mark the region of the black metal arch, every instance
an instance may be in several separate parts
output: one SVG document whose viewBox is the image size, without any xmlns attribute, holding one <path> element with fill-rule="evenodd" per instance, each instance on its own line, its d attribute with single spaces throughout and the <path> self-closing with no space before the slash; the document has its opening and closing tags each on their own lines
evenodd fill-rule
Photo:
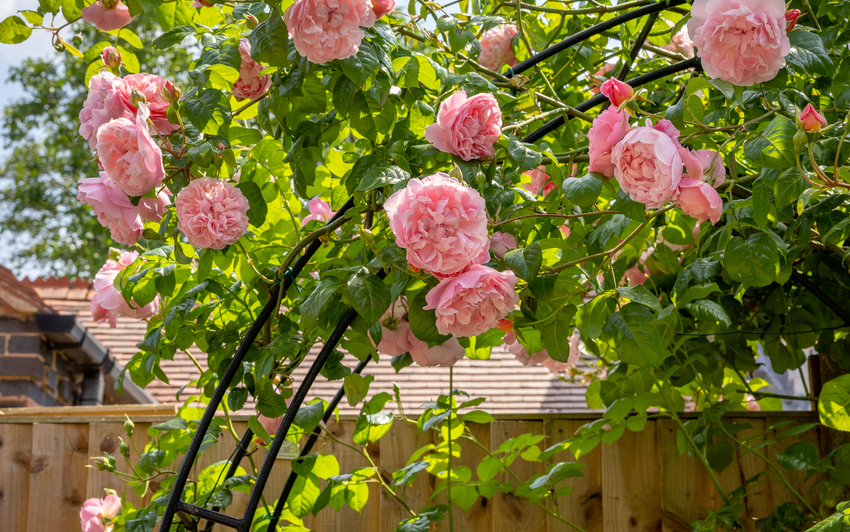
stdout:
<svg viewBox="0 0 850 532">
<path fill-rule="evenodd" d="M 217 511 L 182 501 L 182 494 L 204 437 L 227 390 L 249 349 L 265 324 L 275 311 L 280 290 L 285 293 L 322 244 L 317 238 L 305 249 L 281 284 L 272 288 L 267 302 L 244 338 L 209 402 L 184 457 L 165 510 L 160 527 L 161 532 L 169 532 L 176 512 L 181 511 L 207 520 L 206 532 L 217 523 L 241 532 L 248 532 L 265 486 L 279 450 L 310 388 L 327 360 L 348 328 L 357 316 L 356 309 L 350 307 L 327 340 L 298 389 L 275 435 L 259 472 L 245 511 L 241 518 L 232 517 Z M 648 25 L 650 29 L 657 13 L 675 6 L 685 4 L 687 0 L 671 0 L 670 2 L 660 1 L 617 16 L 579 32 L 544 50 L 510 70 L 504 75 L 511 77 L 584 40 L 626 22 L 647 15 L 651 17 Z M 636 87 L 691 68 L 700 68 L 699 58 L 692 58 L 625 81 L 631 86 Z M 294 470 L 288 478 L 270 520 L 269 529 L 273 531 L 281 515 L 297 476 Z M 542 126 L 522 139 L 524 143 L 535 143 L 565 123 L 567 118 L 562 115 Z M 226 474 L 227 478 L 233 476 L 253 436 L 252 430 L 248 429 L 239 443 Z M 645 28 L 638 37 L 629 58 L 619 76 L 624 77 L 648 36 L 649 30 Z M 341 386 L 321 418 L 327 423 L 345 393 Z M 585 111 L 605 103 L 607 98 L 599 94 L 575 107 L 579 111 Z M 328 225 L 336 221 L 355 205 L 353 195 L 329 221 Z M 318 426 L 304 445 L 301 456 L 309 454 L 320 433 Z M 360 373 L 368 363 L 369 359 L 357 364 L 354 373 Z M 381 270 L 376 274 L 383 279 L 387 273 Z"/>
</svg>

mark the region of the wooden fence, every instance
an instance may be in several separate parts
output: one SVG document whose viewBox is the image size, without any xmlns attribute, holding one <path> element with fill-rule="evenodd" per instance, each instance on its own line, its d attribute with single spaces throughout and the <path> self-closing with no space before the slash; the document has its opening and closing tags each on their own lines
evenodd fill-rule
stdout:
<svg viewBox="0 0 850 532">
<path fill-rule="evenodd" d="M 123 411 L 136 421 L 135 440 L 139 448 L 147 441 L 147 426 L 173 418 L 174 407 L 119 407 L 8 410 L 0 418 L 0 532 L 68 532 L 80 530 L 78 513 L 84 499 L 103 496 L 103 488 L 122 489 L 113 475 L 85 467 L 92 456 L 107 452 L 117 457 L 123 471 L 127 466 L 118 454 L 118 436 L 124 437 Z M 696 459 L 677 453 L 675 424 L 667 420 L 651 420 L 644 431 L 626 434 L 612 446 L 602 444 L 582 459 L 586 477 L 569 481 L 573 488 L 572 496 L 559 498 L 558 505 L 563 515 L 590 532 L 662 531 L 667 532 L 691 531 L 689 524 L 719 506 L 718 495 L 705 471 Z M 455 511 L 455 530 L 467 532 L 568 532 L 571 528 L 546 514 L 543 509 L 510 495 L 499 494 L 492 500 L 481 499 L 467 511 Z M 347 507 L 338 513 L 329 508 L 304 520 L 307 527 L 320 532 L 392 532 L 406 512 L 375 485 L 370 485 L 370 500 L 359 516 Z M 546 435 L 542 447 L 570 438 L 592 415 L 555 415 L 498 416 L 492 424 L 473 426 L 478 439 L 494 450 L 503 441 L 527 432 Z M 419 433 L 411 424 L 395 423 L 390 433 L 369 449 L 385 478 L 404 465 L 411 453 L 431 441 L 432 435 Z M 767 516 L 777 504 L 796 500 L 784 485 L 773 478 L 749 488 L 742 517 L 747 530 L 754 530 L 753 519 Z M 768 468 L 757 456 L 740 454 L 718 477 L 727 492 L 739 487 L 744 480 Z M 750 423 L 759 432 L 784 419 L 800 424 L 817 420 L 815 412 L 789 413 L 739 413 L 728 421 Z M 429 505 L 435 478 L 423 472 L 405 494 L 412 509 Z M 337 456 L 343 472 L 366 465 L 362 458 L 346 447 L 327 443 L 321 452 Z M 272 505 L 290 472 L 289 461 L 279 460 L 264 493 Z M 235 444 L 227 434 L 199 460 L 201 467 L 228 458 Z M 782 449 L 799 440 L 815 441 L 823 457 L 829 450 L 828 435 L 820 428 L 781 441 Z M 512 467 L 522 480 L 544 471 L 545 464 L 517 460 Z M 460 464 L 474 466 L 481 461 L 483 452 L 463 440 Z M 350 441 L 354 420 L 347 417 L 329 427 L 340 439 Z M 797 491 L 805 494 L 815 479 L 806 482 L 804 472 L 785 472 Z M 241 514 L 248 496 L 236 493 L 228 514 Z M 246 418 L 236 416 L 236 431 L 247 428 Z M 434 527 L 437 532 L 447 532 L 445 520 Z M 566 451 L 554 460 L 573 460 Z M 776 450 L 761 449 L 773 459 Z"/>
</svg>

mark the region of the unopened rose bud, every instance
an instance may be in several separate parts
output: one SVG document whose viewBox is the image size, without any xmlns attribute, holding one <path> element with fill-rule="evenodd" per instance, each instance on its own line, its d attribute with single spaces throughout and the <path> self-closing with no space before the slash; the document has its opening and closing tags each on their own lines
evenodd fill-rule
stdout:
<svg viewBox="0 0 850 532">
<path fill-rule="evenodd" d="M 801 15 L 801 11 L 797 9 L 793 9 L 786 12 L 785 17 L 787 23 L 786 30 L 789 31 L 793 29 L 796 25 L 798 19 Z"/>
<path fill-rule="evenodd" d="M 803 152 L 804 149 L 808 142 L 808 137 L 805 130 L 801 128 L 797 130 L 793 137 L 793 142 L 795 149 L 796 154 L 798 155 Z"/>
<path fill-rule="evenodd" d="M 83 36 L 79 33 L 78 33 L 74 35 L 73 36 L 71 40 L 73 45 L 78 46 L 82 45 L 83 40 Z"/>
<path fill-rule="evenodd" d="M 140 91 L 136 88 L 133 88 L 131 95 L 131 103 L 134 107 L 138 107 L 140 103 L 147 103 L 145 95 Z"/>
<path fill-rule="evenodd" d="M 120 441 L 119 450 L 122 456 L 126 457 L 124 458 L 129 458 L 129 448 L 125 442 L 119 438 Z"/>
<path fill-rule="evenodd" d="M 498 321 L 496 327 L 501 330 L 505 332 L 513 332 L 513 321 L 503 318 Z"/>
<path fill-rule="evenodd" d="M 162 89 L 161 93 L 162 99 L 168 103 L 173 103 L 179 101 L 182 94 L 181 90 L 171 81 L 166 81 Z"/>
<path fill-rule="evenodd" d="M 134 424 L 126 414 L 125 415 L 125 421 L 123 425 L 123 427 L 128 437 L 132 437 L 134 428 Z"/>
<path fill-rule="evenodd" d="M 618 107 L 624 102 L 630 99 L 634 94 L 634 89 L 629 85 L 612 77 L 605 81 L 600 88 L 600 92 L 609 99 L 614 106 Z"/>
<path fill-rule="evenodd" d="M 807 104 L 803 111 L 798 115 L 797 119 L 798 127 L 802 127 L 807 132 L 812 132 L 819 131 L 826 123 L 825 119 L 817 112 L 811 104 Z"/>
<path fill-rule="evenodd" d="M 245 15 L 246 25 L 247 29 L 253 29 L 257 26 L 259 22 L 257 18 L 253 15 L 249 13 Z"/>
<path fill-rule="evenodd" d="M 103 62 L 106 67 L 112 70 L 116 69 L 120 66 L 122 58 L 121 54 L 113 47 L 109 46 L 104 49 L 101 57 Z"/>
</svg>

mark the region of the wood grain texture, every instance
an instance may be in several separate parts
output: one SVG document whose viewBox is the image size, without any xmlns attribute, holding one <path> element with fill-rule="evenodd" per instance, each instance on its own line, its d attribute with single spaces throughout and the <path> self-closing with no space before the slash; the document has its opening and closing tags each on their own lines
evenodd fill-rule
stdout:
<svg viewBox="0 0 850 532">
<path fill-rule="evenodd" d="M 479 496 L 478 500 L 466 511 L 456 506 L 454 508 L 454 518 L 455 530 L 490 532 L 493 528 L 493 501 Z M 456 465 L 465 465 L 473 470 L 473 478 L 477 479 L 476 472 L 477 465 L 486 458 L 487 454 L 483 449 L 470 440 L 460 440 L 461 455 Z M 470 423 L 468 427 L 474 438 L 483 445 L 486 449 L 491 450 L 491 425 Z M 436 523 L 433 527 L 438 532 L 449 532 L 448 519 Z M 442 491 L 436 498 L 433 503 L 440 504 L 446 504 L 446 494 Z M 436 485 L 436 477 L 428 475 L 432 491 Z M 432 432 L 435 442 L 437 433 Z"/>
<path fill-rule="evenodd" d="M 421 433 L 414 424 L 403 422 L 397 422 L 389 433 L 379 440 L 380 474 L 387 484 L 391 484 L 393 473 L 405 467 L 412 452 L 430 443 L 429 435 Z M 417 511 L 429 505 L 429 498 L 431 494 L 431 487 L 428 480 L 429 474 L 423 471 L 419 473 L 415 481 L 393 489 L 413 511 Z M 393 532 L 400 521 L 410 517 L 409 512 L 393 497 L 385 490 L 381 490 L 380 504 L 381 508 L 381 532 Z"/>
<path fill-rule="evenodd" d="M 494 497 L 493 524 L 492 532 L 514 532 L 518 530 L 531 530 L 543 532 L 548 531 L 547 515 L 543 508 L 537 505 L 530 504 L 527 499 L 519 498 L 509 493 L 500 493 Z M 498 421 L 491 422 L 491 449 L 496 450 L 503 441 L 525 434 L 544 434 L 543 422 L 534 421 Z M 528 462 L 518 457 L 511 465 L 511 469 L 521 482 L 525 482 L 535 475 L 545 473 L 545 465 L 541 462 Z M 518 483 L 507 474 L 503 472 L 499 477 L 502 482 L 508 481 L 513 483 L 516 489 Z"/>
<path fill-rule="evenodd" d="M 588 532 L 603 532 L 602 507 L 602 478 L 601 451 L 598 447 L 577 461 L 571 451 L 564 451 L 555 455 L 550 459 L 550 463 L 578 461 L 586 466 L 582 471 L 586 475 L 582 478 L 569 479 L 558 485 L 572 486 L 571 495 L 558 498 L 557 506 L 562 516 Z M 578 429 L 585 424 L 585 420 L 545 420 L 547 440 L 541 447 L 545 448 L 573 437 Z M 549 532 L 575 532 L 572 527 L 552 516 L 548 516 Z M 551 510 L 555 504 L 550 504 Z"/>
<path fill-rule="evenodd" d="M 785 469 L 780 466 L 779 468 L 791 486 L 815 508 L 818 503 L 817 488 L 811 490 L 816 481 L 826 477 L 821 475 L 813 475 L 807 482 L 806 477 L 807 471 L 793 471 Z M 818 446 L 817 432 L 813 429 L 805 433 L 786 437 L 779 441 L 775 445 L 762 450 L 772 462 L 776 463 L 776 455 L 784 451 L 794 443 L 806 441 L 814 441 L 816 446 Z M 802 505 L 801 501 L 774 473 L 774 477 L 771 481 L 771 491 L 773 498 L 773 504 L 777 506 L 785 502 L 790 502 Z M 784 419 L 778 416 L 771 416 L 765 419 L 768 427 L 773 426 Z M 773 431 L 773 438 L 778 436 L 798 423 L 794 423 Z M 819 448 L 819 458 L 823 457 Z"/>
<path fill-rule="evenodd" d="M 619 440 L 611 445 L 602 444 L 603 506 L 604 532 L 653 532 L 662 530 L 661 485 L 659 475 L 658 450 L 656 431 L 648 424 L 645 430 L 636 433 L 627 430 Z"/>
<path fill-rule="evenodd" d="M 150 440 L 147 431 L 149 424 L 136 424 L 133 433 L 133 440 L 135 447 L 131 444 L 121 422 L 97 422 L 89 425 L 89 452 L 91 456 L 103 456 L 105 452 L 116 458 L 116 470 L 125 473 L 132 472 L 132 467 L 120 453 L 120 438 L 128 445 L 130 454 L 130 461 L 134 466 L 139 458 L 136 448 L 141 452 L 145 452 L 145 446 Z M 128 489 L 115 474 L 91 468 L 87 468 L 86 498 L 96 497 L 100 498 L 104 497 L 106 488 L 113 489 L 120 495 L 126 491 L 128 500 L 135 506 L 139 508 L 141 501 L 133 489 Z M 151 493 L 159 489 L 158 483 L 150 487 L 143 500 L 145 504 L 149 503 Z"/>
<path fill-rule="evenodd" d="M 89 463 L 89 426 L 82 424 L 37 424 L 33 425 L 32 438 L 32 460 L 30 466 L 29 490 L 30 510 L 28 514 L 28 531 L 70 530 L 69 526 L 78 526 L 80 509 L 87 497 L 87 471 L 85 466 Z M 31 502 L 36 502 L 40 505 L 38 512 Z"/>
<path fill-rule="evenodd" d="M 28 518 L 30 465 L 32 461 L 32 425 L 0 425 L 0 529 L 8 526 L 9 530 L 26 531 Z"/>
</svg>

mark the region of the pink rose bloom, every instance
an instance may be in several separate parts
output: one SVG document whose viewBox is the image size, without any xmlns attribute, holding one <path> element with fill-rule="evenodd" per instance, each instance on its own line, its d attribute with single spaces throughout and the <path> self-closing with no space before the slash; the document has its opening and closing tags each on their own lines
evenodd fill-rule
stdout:
<svg viewBox="0 0 850 532">
<path fill-rule="evenodd" d="M 425 138 L 438 149 L 444 152 L 456 155 L 467 161 L 478 158 L 492 158 L 495 154 L 494 144 L 501 134 L 502 116 L 498 103 L 492 94 L 484 93 L 467 98 L 465 91 L 458 91 L 442 102 L 438 113 L 437 122 L 426 127 L 424 133 Z"/>
<path fill-rule="evenodd" d="M 295 47 L 299 54 L 316 64 L 324 63 L 336 59 L 344 59 L 357 53 L 365 34 L 361 28 L 371 28 L 377 19 L 370 0 L 300 0 L 287 8 L 284 14 L 285 23 L 294 40 Z"/>
<path fill-rule="evenodd" d="M 122 252 L 118 261 L 108 260 L 95 276 L 93 287 L 96 293 L 91 300 L 92 317 L 98 324 L 108 321 L 111 328 L 116 328 L 116 318 L 120 316 L 134 318 L 140 320 L 148 318 L 159 312 L 160 302 L 159 296 L 153 301 L 143 307 L 131 308 L 123 297 L 114 287 L 114 281 L 120 272 L 138 258 L 138 252 Z"/>
<path fill-rule="evenodd" d="M 142 235 L 144 228 L 142 221 L 137 210 L 125 193 L 118 189 L 105 172 L 101 172 L 101 178 L 86 178 L 79 181 L 77 198 L 84 205 L 92 207 L 98 220 L 102 226 L 109 228 L 113 240 L 126 245 L 133 245 Z"/>
<path fill-rule="evenodd" d="M 110 31 L 122 28 L 131 22 L 132 18 L 129 12 L 129 8 L 120 0 L 98 0 L 89 6 L 82 9 L 82 19 L 86 22 L 95 25 L 100 31 Z M 106 7 L 112 3 L 112 7 Z"/>
<path fill-rule="evenodd" d="M 578 349 L 578 338 L 576 334 L 570 339 L 570 354 L 567 363 L 557 361 L 552 358 L 545 349 L 530 356 L 527 350 L 517 341 L 515 332 L 508 332 L 503 337 L 503 341 L 508 351 L 513 354 L 518 361 L 525 367 L 544 366 L 553 373 L 561 373 L 566 371 L 577 363 L 580 353 Z"/>
<path fill-rule="evenodd" d="M 517 248 L 517 243 L 515 237 L 508 233 L 494 232 L 490 239 L 490 250 L 497 258 L 501 259 L 507 251 Z"/>
<path fill-rule="evenodd" d="M 444 279 L 426 295 L 426 310 L 435 310 L 437 318 L 436 325 L 440 334 L 449 334 L 459 337 L 470 337 L 479 335 L 495 327 L 499 321 L 514 309 L 519 302 L 519 298 L 514 288 L 517 281 L 516 275 L 509 271 L 500 272 L 482 265 L 472 265 L 457 276 Z"/>
<path fill-rule="evenodd" d="M 694 0 L 691 11 L 691 18 L 687 24 L 689 34 L 698 49 L 698 55 L 702 60 L 702 65 L 709 77 L 723 80 L 741 86 L 747 86 L 771 80 L 785 64 L 784 58 L 790 51 L 790 42 L 786 32 L 785 3 L 781 0 Z"/>
<path fill-rule="evenodd" d="M 115 93 L 118 87 L 124 83 L 122 79 L 107 71 L 102 71 L 90 79 L 88 95 L 79 114 L 80 123 L 79 134 L 88 142 L 91 149 L 96 151 L 97 135 L 98 128 L 114 119 L 125 118 L 129 120 L 133 119 L 135 112 L 131 112 L 122 106 L 116 106 L 112 97 Z"/>
<path fill-rule="evenodd" d="M 676 196 L 676 205 L 681 208 L 684 213 L 693 217 L 702 222 L 710 219 L 712 224 L 716 224 L 720 219 L 722 212 L 722 201 L 716 190 L 710 185 L 698 179 L 687 178 L 681 180 Z"/>
<path fill-rule="evenodd" d="M 678 152 L 678 140 L 674 140 L 666 133 L 652 127 L 648 119 L 647 125 L 630 130 L 619 144 L 615 146 L 611 154 L 611 161 L 614 166 L 614 174 L 622 189 L 628 193 L 632 200 L 645 204 L 647 208 L 659 208 L 672 198 L 682 178 L 683 168 L 682 160 Z"/>
<path fill-rule="evenodd" d="M 798 9 L 793 9 L 785 12 L 786 26 L 786 31 L 791 31 L 796 25 L 798 19 L 801 15 L 801 11 Z"/>
<path fill-rule="evenodd" d="M 308 209 L 310 214 L 302 219 L 302 226 L 306 225 L 309 221 L 317 220 L 322 222 L 326 222 L 335 214 L 328 203 L 318 197 L 308 202 Z"/>
<path fill-rule="evenodd" d="M 116 495 L 109 495 L 103 499 L 95 498 L 88 499 L 83 505 L 80 511 L 80 515 L 82 532 L 105 532 L 107 529 L 103 522 L 103 518 L 112 519 L 116 517 L 120 511 L 121 507 L 121 498 Z M 109 531 L 113 527 L 109 525 Z"/>
<path fill-rule="evenodd" d="M 141 103 L 134 122 L 124 117 L 113 120 L 99 128 L 97 136 L 97 152 L 100 163 L 105 171 L 120 189 L 130 196 L 141 196 L 152 188 L 160 185 L 165 177 L 161 151 L 149 134 L 146 122 L 149 115 L 147 107 Z"/>
<path fill-rule="evenodd" d="M 465 357 L 465 351 L 456 338 L 450 338 L 442 344 L 429 348 L 427 343 L 414 338 L 416 337 L 411 334 L 415 340 L 413 348 L 409 351 L 414 362 L 421 367 L 451 367 L 458 361 Z"/>
<path fill-rule="evenodd" d="M 716 187 L 722 184 L 725 180 L 725 167 L 722 160 L 722 156 L 713 150 L 702 149 L 696 150 L 690 150 L 683 147 L 679 147 L 679 154 L 682 159 L 688 177 L 704 181 Z"/>
<path fill-rule="evenodd" d="M 172 192 L 166 188 L 154 198 L 148 198 L 144 197 L 140 199 L 137 208 L 139 214 L 142 220 L 155 223 L 160 223 L 168 207 L 171 203 L 170 196 Z"/>
<path fill-rule="evenodd" d="M 745 394 L 746 407 L 746 411 L 757 412 L 761 411 L 761 407 L 754 396 L 750 394 Z"/>
<path fill-rule="evenodd" d="M 614 177 L 614 165 L 611 160 L 611 153 L 614 148 L 624 137 L 631 128 L 628 122 L 628 114 L 612 106 L 600 113 L 594 120 L 588 133 L 589 145 L 589 162 L 588 171 L 599 173 L 608 178 Z"/>
<path fill-rule="evenodd" d="M 673 36 L 670 43 L 662 47 L 663 48 L 671 52 L 678 53 L 687 58 L 694 58 L 694 44 L 686 30 L 683 29 L 674 35 Z"/>
<path fill-rule="evenodd" d="M 390 13 L 394 10 L 395 6 L 395 0 L 371 0 L 372 6 L 375 16 L 376 20 Z"/>
<path fill-rule="evenodd" d="M 807 132 L 811 132 L 818 131 L 826 125 L 826 120 L 813 107 L 810 102 L 799 115 L 798 119 L 803 128 Z"/>
<path fill-rule="evenodd" d="M 531 183 L 523 185 L 523 188 L 534 194 L 538 194 L 544 197 L 556 188 L 556 185 L 550 181 L 550 176 L 545 171 L 545 165 L 540 165 L 538 168 L 526 171 L 522 174 L 527 175 L 531 178 Z"/>
<path fill-rule="evenodd" d="M 562 234 L 564 239 L 568 238 L 571 234 L 571 230 L 569 226 L 565 224 L 566 225 L 563 225 L 559 228 Z"/>
<path fill-rule="evenodd" d="M 479 41 L 480 42 L 481 50 L 478 61 L 481 66 L 493 71 L 498 71 L 502 64 L 506 64 L 512 67 L 517 65 L 518 63 L 511 46 L 512 40 L 517 33 L 517 27 L 513 24 L 506 24 L 491 29 L 483 33 Z"/>
<path fill-rule="evenodd" d="M 391 356 L 398 356 L 406 352 L 410 353 L 414 362 L 423 367 L 441 366 L 446 367 L 452 366 L 465 356 L 465 351 L 456 338 L 451 338 L 442 344 L 429 348 L 427 343 L 416 338 L 406 318 L 406 298 L 401 297 L 388 309 L 380 320 L 382 328 L 382 338 L 377 347 L 378 352 Z"/>
<path fill-rule="evenodd" d="M 455 275 L 471 264 L 480 264 L 489 260 L 489 241 L 485 201 L 476 190 L 465 186 L 447 174 L 439 172 L 428 177 L 411 179 L 405 188 L 398 191 L 385 201 L 384 205 L 397 245 L 407 250 L 407 260 L 411 266 L 425 270 L 437 276 Z"/>
<path fill-rule="evenodd" d="M 116 86 L 114 106 L 123 106 L 131 115 L 135 115 L 138 108 L 132 103 L 131 96 L 134 88 L 145 96 L 147 109 L 150 113 L 150 119 L 159 134 L 167 135 L 181 127 L 177 124 L 169 122 L 166 115 L 169 104 L 162 95 L 165 90 L 174 94 L 175 88 L 168 80 L 156 75 L 143 73 L 125 76 L 122 84 Z"/>
<path fill-rule="evenodd" d="M 262 427 L 263 427 L 270 436 L 274 436 L 276 433 L 283 419 L 283 415 L 272 419 L 261 414 L 257 414 L 257 418 Z M 289 401 L 286 403 L 289 404 Z"/>
<path fill-rule="evenodd" d="M 175 204 L 178 218 L 178 229 L 185 234 L 193 246 L 210 249 L 221 249 L 236 242 L 248 230 L 249 222 L 246 214 L 249 208 L 249 203 L 240 190 L 225 181 L 206 177 L 194 180 L 178 193 Z"/>
<path fill-rule="evenodd" d="M 258 97 L 267 92 L 272 83 L 271 78 L 268 74 L 261 76 L 259 74 L 264 68 L 261 64 L 253 60 L 251 56 L 251 46 L 248 38 L 241 38 L 238 48 L 241 58 L 241 64 L 239 77 L 233 85 L 232 93 L 235 98 L 240 99 L 253 99 Z"/>
<path fill-rule="evenodd" d="M 643 285 L 646 281 L 648 279 L 649 275 L 642 270 L 641 270 L 640 266 L 643 262 L 639 262 L 624 272 L 623 280 L 628 280 L 629 286 Z"/>
<path fill-rule="evenodd" d="M 613 106 L 618 107 L 634 95 L 634 89 L 629 85 L 613 77 L 611 77 L 602 84 L 600 90 L 603 95 L 609 99 Z"/>
<path fill-rule="evenodd" d="M 607 74 L 615 69 L 615 64 L 607 63 L 591 76 L 590 83 L 590 90 L 593 94 L 597 94 L 600 92 L 600 88 L 603 81 L 607 76 Z"/>
</svg>

